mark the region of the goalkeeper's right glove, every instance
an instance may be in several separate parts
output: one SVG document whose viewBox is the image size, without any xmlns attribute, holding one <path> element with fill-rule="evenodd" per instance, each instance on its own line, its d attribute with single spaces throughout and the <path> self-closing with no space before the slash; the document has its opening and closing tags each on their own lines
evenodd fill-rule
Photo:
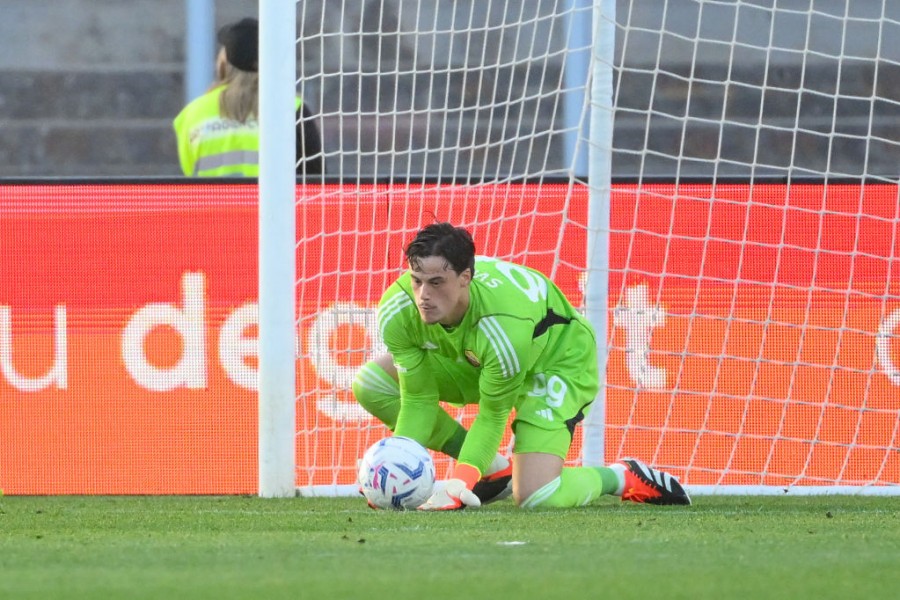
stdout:
<svg viewBox="0 0 900 600">
<path fill-rule="evenodd" d="M 419 507 L 419 510 L 431 511 L 459 510 L 467 507 L 476 508 L 481 507 L 481 502 L 472 490 L 475 483 L 479 480 L 481 475 L 477 468 L 466 464 L 457 464 L 451 479 L 447 480 L 441 489 L 433 493 L 429 500 Z"/>
</svg>

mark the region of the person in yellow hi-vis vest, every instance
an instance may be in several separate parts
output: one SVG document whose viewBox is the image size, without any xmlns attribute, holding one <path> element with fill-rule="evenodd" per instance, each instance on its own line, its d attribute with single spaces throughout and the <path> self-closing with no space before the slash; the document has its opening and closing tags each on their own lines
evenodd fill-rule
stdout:
<svg viewBox="0 0 900 600">
<path fill-rule="evenodd" d="M 246 18 L 219 29 L 217 38 L 221 46 L 216 63 L 216 80 L 206 93 L 187 104 L 174 120 L 173 124 L 177 139 L 180 165 L 184 175 L 205 177 L 234 176 L 256 177 L 259 173 L 258 157 L 259 143 L 258 105 L 258 21 L 253 18 Z M 322 174 L 324 170 L 320 136 L 311 112 L 298 97 L 297 102 L 297 175 Z"/>
</svg>

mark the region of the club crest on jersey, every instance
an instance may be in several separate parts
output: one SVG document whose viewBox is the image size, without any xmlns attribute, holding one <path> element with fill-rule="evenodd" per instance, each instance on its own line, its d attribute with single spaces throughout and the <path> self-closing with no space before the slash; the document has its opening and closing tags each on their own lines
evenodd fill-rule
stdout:
<svg viewBox="0 0 900 600">
<path fill-rule="evenodd" d="M 467 349 L 464 353 L 466 360 L 473 366 L 477 368 L 481 366 L 481 364 L 477 357 L 472 350 Z"/>
</svg>

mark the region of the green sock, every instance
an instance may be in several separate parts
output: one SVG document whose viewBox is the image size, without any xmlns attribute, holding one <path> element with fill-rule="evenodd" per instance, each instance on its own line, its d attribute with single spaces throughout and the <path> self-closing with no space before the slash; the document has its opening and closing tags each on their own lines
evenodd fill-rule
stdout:
<svg viewBox="0 0 900 600">
<path fill-rule="evenodd" d="M 614 470 L 607 467 L 569 467 L 563 468 L 559 478 L 552 481 L 538 490 L 522 503 L 522 508 L 548 507 L 559 508 L 565 508 L 583 506 L 603 495 L 614 493 L 618 489 L 619 483 L 618 475 Z"/>
<path fill-rule="evenodd" d="M 398 383 L 375 362 L 369 362 L 359 370 L 352 384 L 353 395 L 362 407 L 393 431 L 395 427 L 400 407 L 400 392 Z M 466 430 L 444 410 L 439 410 L 433 431 L 425 444 L 428 448 L 440 451 L 454 458 L 458 457 L 461 447 L 466 435 Z"/>
</svg>

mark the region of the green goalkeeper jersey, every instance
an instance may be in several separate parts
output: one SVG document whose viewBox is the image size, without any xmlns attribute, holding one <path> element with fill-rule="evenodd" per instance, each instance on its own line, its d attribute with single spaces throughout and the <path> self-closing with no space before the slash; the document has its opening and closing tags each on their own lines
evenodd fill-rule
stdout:
<svg viewBox="0 0 900 600">
<path fill-rule="evenodd" d="M 415 304 L 410 275 L 408 271 L 386 290 L 379 304 L 378 317 L 380 332 L 398 370 L 402 403 L 394 434 L 410 437 L 424 443 L 433 429 L 439 407 L 439 391 L 439 377 L 449 377 L 461 393 L 453 402 L 479 403 L 479 409 L 458 457 L 459 462 L 474 466 L 483 473 L 497 452 L 511 413 L 534 385 L 533 374 L 553 370 L 554 350 L 573 320 L 585 321 L 555 284 L 540 272 L 517 264 L 484 257 L 477 257 L 474 276 L 470 286 L 470 302 L 462 322 L 456 327 L 448 328 L 440 324 L 425 324 Z M 586 359 L 596 355 L 586 352 Z"/>
</svg>

